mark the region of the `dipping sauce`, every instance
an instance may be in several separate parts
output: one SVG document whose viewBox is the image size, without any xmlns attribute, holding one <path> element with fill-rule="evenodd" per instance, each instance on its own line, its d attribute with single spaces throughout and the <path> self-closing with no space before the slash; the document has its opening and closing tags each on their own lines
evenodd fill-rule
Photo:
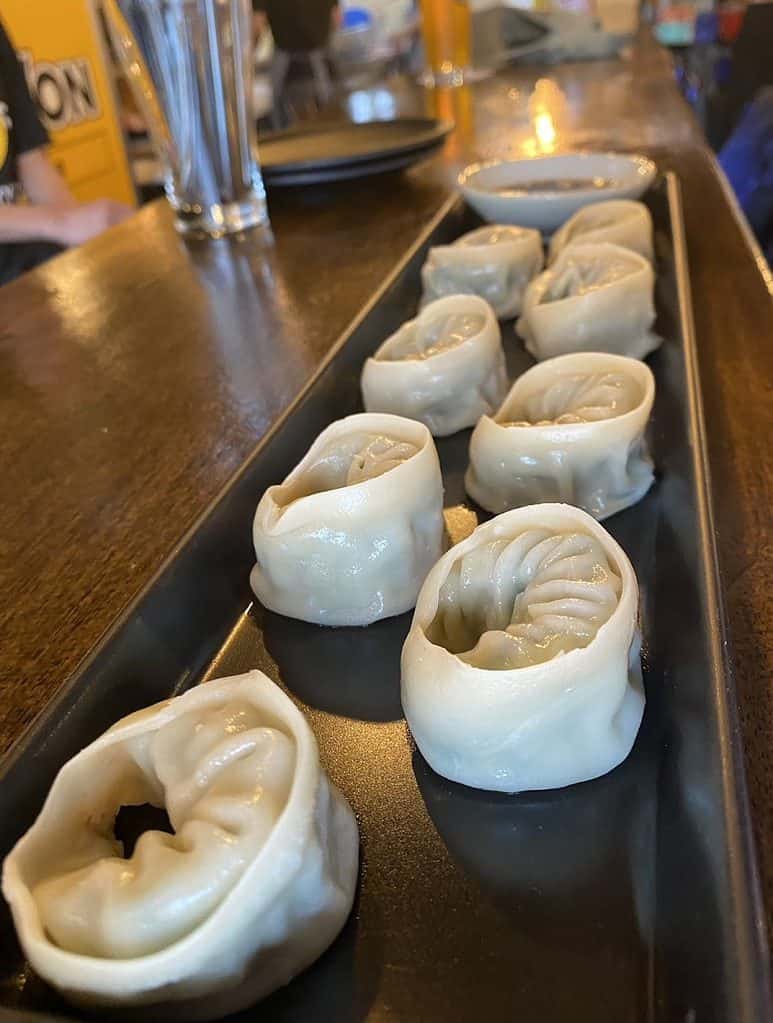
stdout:
<svg viewBox="0 0 773 1023">
<path fill-rule="evenodd" d="M 591 178 L 571 178 L 541 179 L 491 187 L 485 190 L 511 197 L 522 197 L 530 194 L 552 192 L 562 193 L 576 191 L 591 191 L 619 187 L 619 183 L 613 179 L 601 177 Z"/>
</svg>

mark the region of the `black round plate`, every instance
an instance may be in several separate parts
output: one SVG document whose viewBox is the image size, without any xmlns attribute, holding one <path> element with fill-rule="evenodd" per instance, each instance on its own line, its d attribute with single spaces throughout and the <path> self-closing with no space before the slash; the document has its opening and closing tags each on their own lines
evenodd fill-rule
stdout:
<svg viewBox="0 0 773 1023">
<path fill-rule="evenodd" d="M 259 137 L 259 155 L 262 171 L 268 180 L 276 174 L 285 174 L 297 171 L 309 172 L 380 159 L 389 159 L 414 151 L 440 144 L 454 127 L 452 123 L 429 118 L 399 118 L 394 120 L 362 123 L 336 122 L 295 128 Z"/>
<path fill-rule="evenodd" d="M 442 139 L 434 143 L 390 157 L 360 161 L 324 168 L 264 174 L 265 184 L 269 187 L 295 186 L 321 184 L 340 181 L 404 169 L 426 158 L 442 145 Z"/>
</svg>

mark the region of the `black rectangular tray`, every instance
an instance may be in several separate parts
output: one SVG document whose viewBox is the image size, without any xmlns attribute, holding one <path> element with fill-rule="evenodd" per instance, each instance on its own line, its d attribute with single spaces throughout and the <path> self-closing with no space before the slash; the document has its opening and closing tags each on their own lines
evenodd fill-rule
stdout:
<svg viewBox="0 0 773 1023">
<path fill-rule="evenodd" d="M 360 408 L 359 375 L 364 358 L 417 309 L 419 272 L 429 244 L 450 241 L 476 222 L 458 200 L 447 205 L 338 343 L 299 398 L 76 674 L 5 760 L 0 787 L 0 852 L 4 855 L 35 818 L 58 767 L 120 717 L 206 679 L 260 667 L 283 686 L 306 712 L 319 741 L 322 760 L 355 809 L 360 824 L 362 864 L 354 912 L 336 943 L 311 969 L 236 1020 L 369 1020 L 452 1021 L 516 1019 L 530 1023 L 656 1021 L 756 1023 L 772 1018 L 762 906 L 752 844 L 732 677 L 726 659 L 678 181 L 666 174 L 646 197 L 656 224 L 658 329 L 666 341 L 650 360 L 658 390 L 648 437 L 658 470 L 657 484 L 643 501 L 604 523 L 630 555 L 640 582 L 647 708 L 633 752 L 622 766 L 601 779 L 553 792 L 506 796 L 467 789 L 435 775 L 412 745 L 401 713 L 398 660 L 410 614 L 362 629 L 324 629 L 271 614 L 250 602 L 251 522 L 258 499 L 268 485 L 282 479 L 325 425 Z M 5 904 L 0 917 L 0 1021 L 83 1019 L 31 973 L 20 953 Z M 444 473 L 449 531 L 457 539 L 479 515 L 462 491 L 469 431 L 438 442 Z M 531 363 L 508 324 L 503 333 L 512 376 Z"/>
</svg>

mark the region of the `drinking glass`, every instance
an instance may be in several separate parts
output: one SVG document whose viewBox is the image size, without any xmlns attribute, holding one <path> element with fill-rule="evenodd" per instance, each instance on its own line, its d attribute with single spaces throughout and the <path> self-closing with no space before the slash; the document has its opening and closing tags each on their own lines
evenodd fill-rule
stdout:
<svg viewBox="0 0 773 1023">
<path fill-rule="evenodd" d="M 471 68 L 472 30 L 472 16 L 467 0 L 421 0 L 422 30 L 425 53 L 426 68 L 421 80 L 423 84 L 430 86 L 455 86 L 462 85 Z"/>
<path fill-rule="evenodd" d="M 215 237 L 252 227 L 267 220 L 265 193 L 257 159 L 256 128 L 250 109 L 252 62 L 249 0 L 103 0 L 103 9 L 111 41 L 130 82 L 164 168 L 166 194 L 175 212 L 177 229 L 184 233 L 203 233 Z"/>
</svg>

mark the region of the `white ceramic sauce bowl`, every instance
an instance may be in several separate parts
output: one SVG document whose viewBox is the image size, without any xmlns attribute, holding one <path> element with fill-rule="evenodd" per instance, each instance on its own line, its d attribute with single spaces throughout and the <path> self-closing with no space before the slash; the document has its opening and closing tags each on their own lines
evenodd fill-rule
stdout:
<svg viewBox="0 0 773 1023">
<path fill-rule="evenodd" d="M 486 220 L 493 223 L 511 224 L 538 229 L 545 233 L 554 231 L 579 209 L 590 203 L 617 198 L 638 198 L 648 189 L 656 173 L 656 165 L 645 157 L 633 154 L 580 152 L 513 161 L 498 160 L 470 165 L 459 175 L 458 184 L 467 202 Z"/>
</svg>

